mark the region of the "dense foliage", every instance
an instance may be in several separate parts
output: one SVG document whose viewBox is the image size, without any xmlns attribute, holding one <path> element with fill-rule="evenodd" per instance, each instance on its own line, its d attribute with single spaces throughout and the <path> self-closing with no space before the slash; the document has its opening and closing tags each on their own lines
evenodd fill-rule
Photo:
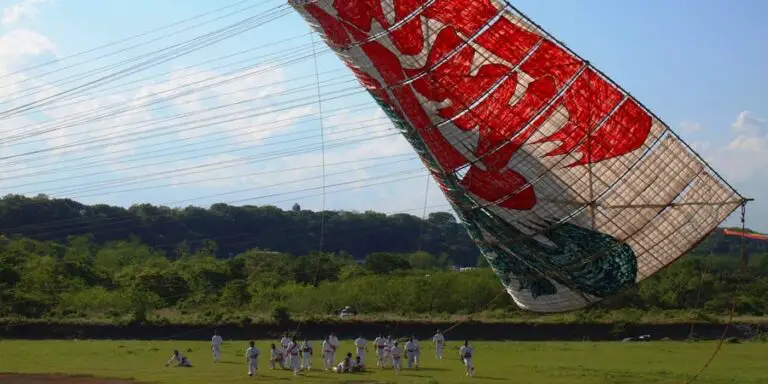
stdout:
<svg viewBox="0 0 768 384">
<path fill-rule="evenodd" d="M 9 195 L 0 200 L 0 233 L 19 235 L 38 240 L 65 241 L 70 236 L 91 235 L 97 245 L 134 236 L 154 249 L 162 250 L 171 257 L 176 257 L 179 247 L 194 251 L 206 247 L 209 240 L 217 241 L 216 256 L 227 258 L 254 248 L 300 255 L 304 255 L 317 250 L 319 245 L 321 213 L 301 209 L 298 205 L 288 212 L 272 206 L 235 206 L 224 204 L 214 204 L 208 209 L 198 207 L 174 208 L 141 204 L 126 208 L 104 205 L 86 205 L 67 199 L 50 199 L 43 195 L 32 198 L 16 195 Z M 420 217 L 406 214 L 389 215 L 370 211 L 362 213 L 339 211 L 327 211 L 324 216 L 323 251 L 336 253 L 345 252 L 359 259 L 376 252 L 410 253 L 420 249 L 435 255 L 446 254 L 458 265 L 475 265 L 479 252 L 453 214 L 443 212 L 431 213 L 423 222 Z"/>
<path fill-rule="evenodd" d="M 136 237 L 140 242 L 173 258 L 184 252 L 196 252 L 202 249 L 210 249 L 208 242 L 212 240 L 219 244 L 214 253 L 217 257 L 228 258 L 255 248 L 298 255 L 305 255 L 317 250 L 319 245 L 321 213 L 304 210 L 296 204 L 292 210 L 287 211 L 271 206 L 235 206 L 224 204 L 215 204 L 208 209 L 198 207 L 174 208 L 141 204 L 126 208 L 104 205 L 86 205 L 67 199 L 51 199 L 43 195 L 32 197 L 9 195 L 0 200 L 0 234 L 13 234 L 38 240 L 64 242 L 68 237 L 87 235 L 98 245 Z M 376 252 L 397 253 L 409 253 L 421 250 L 434 255 L 444 255 L 460 266 L 475 266 L 480 253 L 456 218 L 447 212 L 430 213 L 425 221 L 416 216 L 405 214 L 388 215 L 370 211 L 364 213 L 334 211 L 324 213 L 323 251 L 335 253 L 346 253 L 357 259 Z M 699 245 L 696 252 L 723 255 L 739 253 L 740 241 L 736 238 L 725 238 L 719 230 Z M 768 243 L 750 242 L 751 253 L 768 253 Z"/>
<path fill-rule="evenodd" d="M 503 316 L 515 316 L 516 308 L 506 293 L 499 295 L 501 286 L 493 272 L 486 268 L 460 272 L 446 268 L 451 262 L 446 256 L 438 257 L 422 252 L 406 254 L 372 253 L 361 264 L 346 254 L 312 254 L 295 256 L 282 253 L 250 250 L 226 259 L 216 258 L 216 243 L 210 242 L 194 252 L 181 251 L 173 258 L 144 244 L 137 239 L 97 245 L 90 237 L 73 237 L 63 244 L 26 239 L 0 237 L 0 316 L 47 317 L 89 317 L 142 320 L 159 313 L 195 315 L 217 313 L 283 314 L 287 316 L 328 315 L 349 304 L 365 314 L 466 314 L 481 311 L 495 311 Z M 768 310 L 768 256 L 753 254 L 745 276 L 736 276 L 738 257 L 713 255 L 691 255 L 631 291 L 600 304 L 601 310 L 634 308 L 641 312 L 652 310 L 698 309 L 710 313 L 725 313 L 735 297 L 738 310 L 742 314 L 760 315 Z"/>
<path fill-rule="evenodd" d="M 141 204 L 127 209 L 103 205 L 88 206 L 70 200 L 8 195 L 0 203 L 0 316 L 133 318 L 140 320 L 158 313 L 192 314 L 227 312 L 315 316 L 328 315 L 349 304 L 365 314 L 464 314 L 490 310 L 511 317 L 516 308 L 507 294 L 498 295 L 502 287 L 494 273 L 489 270 L 461 226 L 450 213 L 433 213 L 425 220 L 409 215 L 386 215 L 381 213 L 325 212 L 324 253 L 317 253 L 321 214 L 301 209 L 297 204 L 290 212 L 273 207 L 214 205 L 209 209 L 194 207 L 179 209 Z M 768 310 L 768 249 L 764 242 L 748 241 L 750 260 L 745 276 L 735 276 L 741 240 L 715 232 L 691 255 L 631 291 L 600 304 L 598 310 L 623 308 L 677 310 L 695 308 L 712 313 L 726 312 L 735 297 L 739 313 L 760 315 Z M 450 269 L 453 265 L 482 267 L 476 270 L 460 272 Z"/>
</svg>

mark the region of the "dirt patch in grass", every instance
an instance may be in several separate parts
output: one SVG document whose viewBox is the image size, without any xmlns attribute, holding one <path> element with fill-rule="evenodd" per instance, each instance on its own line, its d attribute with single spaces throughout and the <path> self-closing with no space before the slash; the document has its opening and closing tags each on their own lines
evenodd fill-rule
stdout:
<svg viewBox="0 0 768 384">
<path fill-rule="evenodd" d="M 91 376 L 78 376 L 62 375 L 40 374 L 4 374 L 0 373 L 0 384 L 138 384 L 137 382 L 123 379 L 102 378 Z"/>
</svg>

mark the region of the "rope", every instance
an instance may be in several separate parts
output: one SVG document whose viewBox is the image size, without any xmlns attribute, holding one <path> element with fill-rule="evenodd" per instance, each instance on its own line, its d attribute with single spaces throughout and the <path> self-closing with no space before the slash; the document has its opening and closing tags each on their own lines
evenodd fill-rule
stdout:
<svg viewBox="0 0 768 384">
<path fill-rule="evenodd" d="M 729 312 L 728 320 L 716 346 L 712 354 L 699 370 L 689 379 L 684 384 L 691 384 L 709 367 L 721 350 L 726 338 L 727 333 L 732 325 L 736 310 L 736 298 L 734 294 L 731 299 L 731 306 Z M 746 266 L 746 239 L 742 235 L 740 246 L 740 260 L 737 272 L 737 285 L 740 284 L 740 277 L 742 276 Z M 746 232 L 745 217 L 747 200 L 744 200 L 741 205 L 740 216 L 741 228 L 743 232 Z"/>
<path fill-rule="evenodd" d="M 428 173 L 427 173 L 425 190 L 424 197 L 424 208 L 422 213 L 420 231 L 418 243 L 418 251 L 421 252 L 423 244 L 423 238 L 425 226 L 426 213 L 428 201 L 429 191 L 429 182 L 430 180 L 429 167 L 427 167 Z M 431 29 L 429 24 L 428 19 L 425 19 L 425 44 L 429 45 L 427 50 L 428 52 L 432 50 L 432 44 L 430 35 Z M 433 77 L 429 73 L 433 69 L 429 68 L 427 77 L 428 83 L 427 82 L 428 91 L 432 92 L 431 91 L 433 87 Z"/>
<path fill-rule="evenodd" d="M 314 39 L 314 33 L 310 32 L 310 37 L 312 49 L 312 54 L 316 85 L 320 135 L 321 146 L 321 177 L 322 181 L 321 192 L 321 197 L 322 201 L 321 206 L 319 243 L 318 246 L 318 258 L 322 258 L 323 253 L 325 230 L 325 216 L 327 195 L 326 190 L 326 176 L 324 126 L 324 118 L 323 114 L 321 84 L 319 76 L 319 69 L 315 44 Z M 322 261 L 317 259 L 312 283 L 313 287 L 317 284 L 317 280 L 320 267 Z M 291 335 L 292 342 L 297 343 L 300 328 L 304 322 L 299 322 Z"/>
<path fill-rule="evenodd" d="M 418 251 L 420 252 L 422 251 L 424 230 L 425 228 L 426 216 L 428 203 L 429 189 L 430 175 L 431 174 L 427 173 L 426 180 L 426 185 L 424 197 L 422 216 L 421 217 L 422 221 L 420 227 L 420 231 L 418 243 Z"/>
<path fill-rule="evenodd" d="M 322 197 L 321 218 L 318 253 L 322 254 L 325 228 L 326 192 L 325 148 L 324 131 L 324 122 L 322 96 L 316 50 L 314 42 L 314 37 L 312 33 L 310 33 L 310 37 L 312 44 L 312 52 L 316 81 L 318 104 L 319 123 L 321 146 L 321 161 L 322 183 Z"/>
</svg>

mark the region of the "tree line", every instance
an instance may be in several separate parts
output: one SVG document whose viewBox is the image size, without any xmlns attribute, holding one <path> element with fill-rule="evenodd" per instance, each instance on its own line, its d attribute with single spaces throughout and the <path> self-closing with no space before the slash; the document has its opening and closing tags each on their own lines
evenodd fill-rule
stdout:
<svg viewBox="0 0 768 384">
<path fill-rule="evenodd" d="M 215 257 L 229 258 L 252 249 L 258 249 L 297 255 L 306 255 L 319 249 L 321 228 L 323 222 L 323 251 L 333 253 L 346 253 L 359 260 L 372 253 L 410 253 L 421 251 L 450 258 L 458 266 L 475 266 L 479 259 L 479 252 L 463 227 L 450 212 L 434 212 L 423 218 L 407 214 L 387 214 L 370 211 L 364 212 L 330 211 L 323 213 L 304 210 L 297 204 L 290 210 L 283 210 L 273 206 L 236 206 L 224 204 L 215 204 L 208 208 L 191 206 L 180 208 L 139 204 L 127 208 L 105 205 L 87 205 L 68 199 L 53 199 L 43 195 L 28 197 L 17 195 L 8 195 L 0 200 L 0 234 L 16 235 L 42 241 L 64 242 L 71 236 L 90 236 L 95 244 L 104 245 L 110 242 L 134 237 L 153 249 L 162 251 L 172 259 L 185 252 L 193 252 L 208 247 L 207 242 L 216 241 Z M 733 255 L 739 252 L 740 240 L 716 231 L 698 246 L 696 253 L 719 255 Z M 750 253 L 768 253 L 768 242 L 749 242 Z"/>
<path fill-rule="evenodd" d="M 499 295 L 502 286 L 495 274 L 481 263 L 477 269 L 461 272 L 448 268 L 454 263 L 448 256 L 419 252 L 405 253 L 373 252 L 360 261 L 347 253 L 312 252 L 297 256 L 279 252 L 251 249 L 227 258 L 218 258 L 218 245 L 211 240 L 194 250 L 176 249 L 172 255 L 143 243 L 138 237 L 99 244 L 93 235 L 71 237 L 61 243 L 18 237 L 0 237 L 0 316 L 34 318 L 88 318 L 145 320 L 150 316 L 208 316 L 206 321 L 219 321 L 224 314 L 282 314 L 286 316 L 329 316 L 344 306 L 353 306 L 362 314 L 437 315 L 465 315 L 483 311 L 503 318 L 522 315 L 506 293 Z M 588 311 L 623 311 L 634 309 L 638 314 L 650 311 L 695 310 L 705 313 L 724 314 L 734 302 L 739 314 L 762 315 L 768 308 L 768 254 L 752 254 L 744 273 L 738 274 L 738 256 L 707 254 L 689 254 L 674 265 L 630 290 L 603 302 Z"/>
</svg>

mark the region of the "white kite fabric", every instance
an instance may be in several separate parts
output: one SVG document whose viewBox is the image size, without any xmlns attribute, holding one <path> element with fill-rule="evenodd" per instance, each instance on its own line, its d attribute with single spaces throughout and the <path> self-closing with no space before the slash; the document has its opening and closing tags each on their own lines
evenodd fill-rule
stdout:
<svg viewBox="0 0 768 384">
<path fill-rule="evenodd" d="M 334 0 L 296 1 L 289 2 L 321 36 L 354 73 L 418 153 L 515 302 L 524 309 L 539 312 L 559 312 L 582 308 L 615 294 L 653 275 L 690 250 L 746 201 L 662 122 L 604 75 L 531 22 L 507 3 L 490 0 Z"/>
</svg>

